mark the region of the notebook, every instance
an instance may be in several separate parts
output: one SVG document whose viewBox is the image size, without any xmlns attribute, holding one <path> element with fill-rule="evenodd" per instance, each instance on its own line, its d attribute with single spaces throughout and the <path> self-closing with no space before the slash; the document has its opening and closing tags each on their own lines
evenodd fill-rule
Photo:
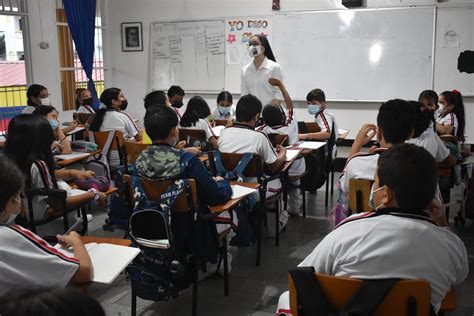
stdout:
<svg viewBox="0 0 474 316">
<path fill-rule="evenodd" d="M 92 281 L 98 283 L 109 284 L 113 282 L 116 278 L 128 265 L 140 252 L 140 248 L 122 246 L 118 245 L 103 243 L 98 244 L 96 243 L 89 243 L 84 245 L 90 256 L 93 268 L 93 277 Z M 74 257 L 72 249 L 67 249 L 58 244 L 54 247 L 65 254 L 65 255 Z"/>
<path fill-rule="evenodd" d="M 290 161 L 294 159 L 301 151 L 298 149 L 287 149 L 286 152 L 286 161 Z"/>
<path fill-rule="evenodd" d="M 296 146 L 296 147 L 304 149 L 310 149 L 315 150 L 320 148 L 326 145 L 326 142 L 308 141 L 304 141 L 302 142 Z"/>
<path fill-rule="evenodd" d="M 232 197 L 232 199 L 236 199 L 258 192 L 258 190 L 256 189 L 246 187 L 239 185 L 231 185 L 231 187 L 233 192 Z"/>
<path fill-rule="evenodd" d="M 90 153 L 76 152 L 72 152 L 71 154 L 67 154 L 57 155 L 54 156 L 55 158 L 61 160 L 72 159 L 86 157 L 91 155 Z"/>
<path fill-rule="evenodd" d="M 225 127 L 226 126 L 220 125 L 213 127 L 212 130 L 213 132 L 216 137 L 219 137 L 221 132 Z"/>
</svg>

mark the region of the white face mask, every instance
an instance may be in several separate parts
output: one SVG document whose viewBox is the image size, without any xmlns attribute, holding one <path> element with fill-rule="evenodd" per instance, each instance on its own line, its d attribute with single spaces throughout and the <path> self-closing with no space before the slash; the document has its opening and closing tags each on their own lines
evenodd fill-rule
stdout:
<svg viewBox="0 0 474 316">
<path fill-rule="evenodd" d="M 50 101 L 49 97 L 45 97 L 47 98 L 42 98 L 41 100 L 41 104 L 44 106 L 49 106 L 51 105 L 51 101 Z"/>
<path fill-rule="evenodd" d="M 249 47 L 249 55 L 252 59 L 253 58 L 261 54 L 262 52 L 262 47 L 261 45 L 253 46 L 253 45 Z"/>
</svg>

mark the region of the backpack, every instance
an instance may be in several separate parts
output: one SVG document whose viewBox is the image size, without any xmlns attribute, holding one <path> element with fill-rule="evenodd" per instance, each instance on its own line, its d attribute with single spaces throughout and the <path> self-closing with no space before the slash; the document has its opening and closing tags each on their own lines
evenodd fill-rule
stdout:
<svg viewBox="0 0 474 316">
<path fill-rule="evenodd" d="M 232 210 L 234 210 L 239 221 L 239 223 L 235 230 L 235 236 L 230 240 L 230 245 L 240 247 L 252 246 L 256 241 L 254 230 L 248 220 L 249 214 L 256 202 L 255 198 L 251 195 L 239 205 Z M 249 163 L 254 157 L 254 153 L 245 153 L 233 171 L 228 171 L 224 168 L 220 151 L 213 151 L 214 163 L 216 170 L 216 175 L 220 176 L 229 181 L 237 181 L 241 182 L 244 181 L 244 177 L 243 173 Z"/>
<path fill-rule="evenodd" d="M 176 245 L 176 239 L 172 231 L 171 205 L 182 192 L 190 190 L 187 180 L 175 180 L 161 196 L 160 201 L 149 201 L 142 187 L 138 176 L 131 176 L 135 202 L 135 209 L 130 219 L 129 234 L 133 246 L 140 248 L 141 252 L 127 268 L 127 273 L 130 279 L 134 293 L 139 297 L 143 299 L 155 301 L 171 300 L 179 296 L 179 291 L 186 288 L 192 283 L 193 275 L 193 253 L 178 253 Z M 187 196 L 191 196 L 190 191 Z"/>
</svg>

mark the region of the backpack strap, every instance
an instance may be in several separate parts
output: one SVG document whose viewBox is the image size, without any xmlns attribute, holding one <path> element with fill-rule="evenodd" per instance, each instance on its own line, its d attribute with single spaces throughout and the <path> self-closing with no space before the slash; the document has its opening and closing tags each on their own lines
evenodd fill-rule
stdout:
<svg viewBox="0 0 474 316">
<path fill-rule="evenodd" d="M 226 172 L 226 170 L 223 165 L 222 159 L 220 151 L 216 150 L 214 152 L 213 150 L 214 163 L 216 170 L 216 175 L 224 177 Z"/>
<path fill-rule="evenodd" d="M 239 182 L 241 182 L 244 180 L 244 176 L 243 173 L 247 166 L 254 156 L 254 154 L 252 153 L 245 153 L 233 171 L 237 176 Z"/>
<path fill-rule="evenodd" d="M 178 179 L 180 180 L 176 180 L 170 184 L 166 191 L 160 195 L 160 198 L 159 205 L 162 211 L 169 213 L 174 202 L 188 187 L 189 180 L 185 179 Z"/>
<path fill-rule="evenodd" d="M 387 295 L 393 287 L 400 279 L 394 278 L 389 278 L 391 279 L 364 280 L 362 284 L 354 295 L 353 295 L 342 309 L 341 313 L 348 313 L 348 315 L 366 316 L 372 315 L 384 300 Z"/>
<path fill-rule="evenodd" d="M 224 167 L 222 160 L 221 153 L 218 151 L 213 151 L 214 160 L 214 164 L 216 169 L 216 175 L 224 177 L 227 180 L 237 179 L 239 182 L 243 181 L 244 177 L 243 173 L 247 166 L 254 156 L 254 153 L 245 153 L 235 168 L 231 171 L 227 171 Z"/>
<path fill-rule="evenodd" d="M 37 168 L 39 172 L 40 177 L 43 183 L 44 187 L 49 189 L 50 188 L 54 187 L 55 186 L 51 183 L 50 185 L 49 176 L 48 178 L 49 171 L 44 161 L 40 160 L 37 160 L 33 162 Z"/>
<path fill-rule="evenodd" d="M 314 267 L 300 267 L 289 270 L 289 274 L 290 274 L 295 286 L 297 295 L 297 300 L 298 316 L 325 316 L 330 314 L 331 308 L 322 289 L 315 276 L 315 272 Z"/>
</svg>

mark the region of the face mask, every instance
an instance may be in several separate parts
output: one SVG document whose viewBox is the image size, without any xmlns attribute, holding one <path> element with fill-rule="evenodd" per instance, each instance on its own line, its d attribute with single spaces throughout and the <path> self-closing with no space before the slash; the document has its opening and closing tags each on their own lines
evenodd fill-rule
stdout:
<svg viewBox="0 0 474 316">
<path fill-rule="evenodd" d="M 253 58 L 261 54 L 262 52 L 262 45 L 254 46 L 253 45 L 249 47 L 249 55 L 252 59 Z"/>
<path fill-rule="evenodd" d="M 50 101 L 49 97 L 45 97 L 47 98 L 42 98 L 41 100 L 41 104 L 44 106 L 49 106 L 51 105 L 51 101 Z"/>
<path fill-rule="evenodd" d="M 93 99 L 91 98 L 86 98 L 88 99 L 83 99 L 83 104 L 86 105 L 92 105 L 93 101 Z"/>
<path fill-rule="evenodd" d="M 172 105 L 174 108 L 178 108 L 178 109 L 182 107 L 184 105 L 182 101 L 174 101 Z"/>
<path fill-rule="evenodd" d="M 126 100 L 124 100 L 120 106 L 120 110 L 124 111 L 128 106 L 128 101 Z"/>
<path fill-rule="evenodd" d="M 378 210 L 384 204 L 377 206 L 374 205 L 373 195 L 376 191 L 377 192 L 384 188 L 382 186 L 374 191 L 373 189 L 373 185 L 372 183 L 371 191 L 370 193 L 368 205 L 373 209 Z"/>
<path fill-rule="evenodd" d="M 221 115 L 225 116 L 229 115 L 231 110 L 231 106 L 227 107 L 219 106 L 218 104 L 218 111 L 219 111 Z"/>
<path fill-rule="evenodd" d="M 51 126 L 54 131 L 58 128 L 59 124 L 60 123 L 56 120 L 49 120 L 49 122 Z"/>
<path fill-rule="evenodd" d="M 307 108 L 308 113 L 311 115 L 315 115 L 320 112 L 320 106 L 318 105 L 313 104 L 309 104 Z"/>
</svg>

